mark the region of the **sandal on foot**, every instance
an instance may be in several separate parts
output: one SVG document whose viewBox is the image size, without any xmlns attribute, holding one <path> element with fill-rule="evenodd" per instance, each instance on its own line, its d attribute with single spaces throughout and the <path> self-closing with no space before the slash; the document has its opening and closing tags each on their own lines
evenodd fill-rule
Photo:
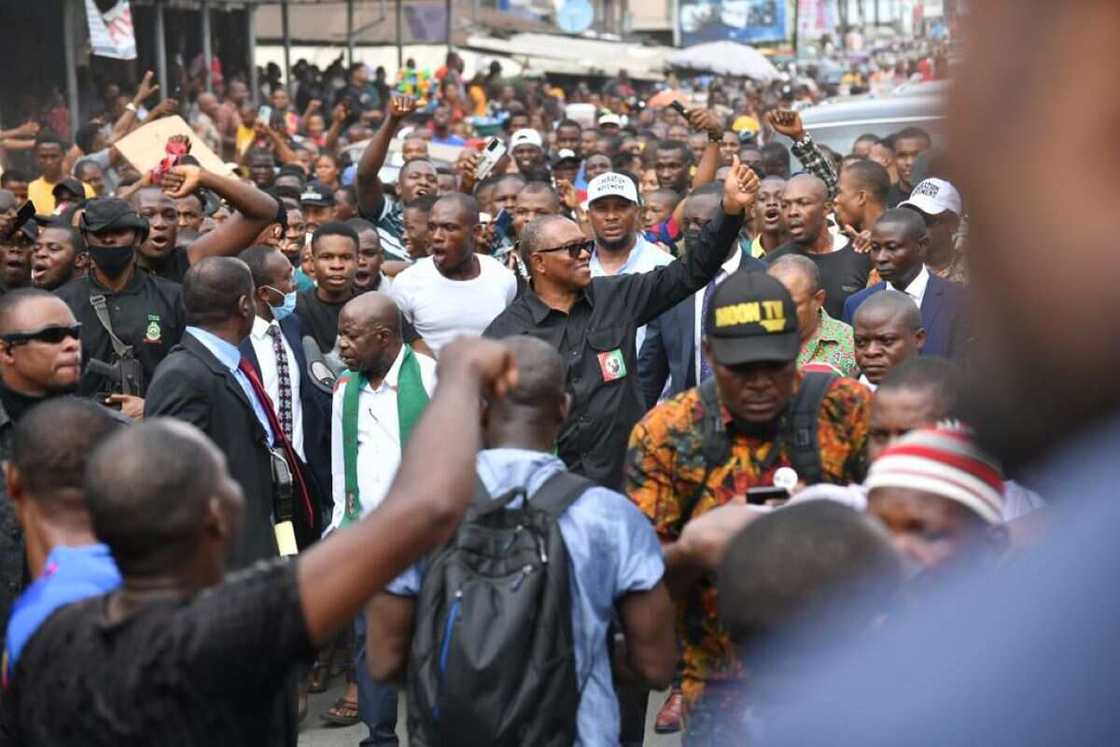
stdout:
<svg viewBox="0 0 1120 747">
<path fill-rule="evenodd" d="M 320 716 L 321 719 L 329 724 L 337 726 L 350 726 L 356 724 L 360 719 L 357 701 L 348 700 L 344 697 L 340 697 L 329 709 Z"/>
</svg>

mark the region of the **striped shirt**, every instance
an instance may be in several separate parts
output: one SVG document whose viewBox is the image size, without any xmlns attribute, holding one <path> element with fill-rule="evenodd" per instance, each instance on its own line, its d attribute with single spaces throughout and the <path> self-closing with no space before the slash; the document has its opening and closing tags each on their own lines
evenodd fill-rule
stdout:
<svg viewBox="0 0 1120 747">
<path fill-rule="evenodd" d="M 400 202 L 388 195 L 384 195 L 380 215 L 375 218 L 367 214 L 361 216 L 374 223 L 378 231 L 381 246 L 387 259 L 411 262 L 411 258 L 404 244 L 405 230 L 403 220 L 403 209 Z"/>
</svg>

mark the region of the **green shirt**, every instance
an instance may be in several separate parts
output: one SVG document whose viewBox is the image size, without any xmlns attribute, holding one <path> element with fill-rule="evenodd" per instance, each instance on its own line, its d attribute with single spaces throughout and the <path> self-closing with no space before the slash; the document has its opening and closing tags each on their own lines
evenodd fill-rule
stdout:
<svg viewBox="0 0 1120 747">
<path fill-rule="evenodd" d="M 846 377 L 857 378 L 859 370 L 855 360 L 853 330 L 851 326 L 833 318 L 822 308 L 819 313 L 820 319 L 817 329 L 813 336 L 802 345 L 797 361 L 799 369 L 812 362 L 821 362 L 833 365 Z"/>
</svg>

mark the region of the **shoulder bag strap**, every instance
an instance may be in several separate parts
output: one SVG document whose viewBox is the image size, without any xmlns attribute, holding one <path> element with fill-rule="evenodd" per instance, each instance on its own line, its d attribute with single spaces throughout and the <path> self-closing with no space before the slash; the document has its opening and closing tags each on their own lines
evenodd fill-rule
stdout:
<svg viewBox="0 0 1120 747">
<path fill-rule="evenodd" d="M 115 333 L 108 310 L 104 294 L 90 295 L 90 302 L 101 325 L 109 336 L 115 353 L 119 359 L 126 359 L 132 357 L 133 348 L 122 341 Z"/>
</svg>

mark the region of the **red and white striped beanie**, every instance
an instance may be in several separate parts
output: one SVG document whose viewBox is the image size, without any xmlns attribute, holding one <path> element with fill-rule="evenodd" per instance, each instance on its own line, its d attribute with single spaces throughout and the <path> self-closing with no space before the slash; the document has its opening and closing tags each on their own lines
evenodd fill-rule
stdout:
<svg viewBox="0 0 1120 747">
<path fill-rule="evenodd" d="M 887 448 L 871 466 L 864 487 L 869 490 L 879 487 L 893 487 L 923 491 L 960 503 L 991 524 L 1002 524 L 1004 482 L 1001 471 L 994 460 L 979 449 L 970 429 L 955 423 L 942 423 L 935 427 L 912 431 Z"/>
</svg>

